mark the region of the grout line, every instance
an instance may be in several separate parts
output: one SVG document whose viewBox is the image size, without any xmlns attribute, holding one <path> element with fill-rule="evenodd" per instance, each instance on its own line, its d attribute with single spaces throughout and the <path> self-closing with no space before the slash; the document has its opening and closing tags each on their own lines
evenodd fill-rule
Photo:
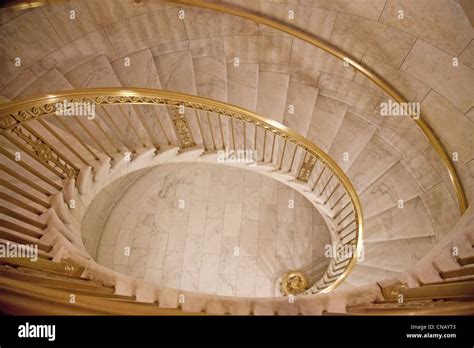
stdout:
<svg viewBox="0 0 474 348">
<path fill-rule="evenodd" d="M 408 73 L 402 70 L 402 67 L 405 62 L 407 58 L 410 54 L 413 49 L 413 48 L 416 44 L 418 42 L 418 38 L 416 38 L 413 44 L 408 51 L 406 55 L 399 66 L 395 68 L 398 70 L 398 71 Z M 408 75 L 411 76 L 411 74 Z M 387 65 L 389 65 L 388 63 Z"/>
<path fill-rule="evenodd" d="M 54 32 L 55 32 L 62 44 L 63 45 L 58 48 L 64 47 L 66 44 L 64 40 L 60 35 L 48 17 L 45 12 L 44 12 L 42 7 L 39 8 L 39 9 L 46 20 Z"/>
<path fill-rule="evenodd" d="M 388 2 L 388 0 L 385 0 L 385 2 L 381 12 L 380 13 L 379 18 L 378 16 L 377 22 L 381 23 L 382 24 L 384 23 L 380 22 L 380 20 L 384 12 Z"/>
</svg>

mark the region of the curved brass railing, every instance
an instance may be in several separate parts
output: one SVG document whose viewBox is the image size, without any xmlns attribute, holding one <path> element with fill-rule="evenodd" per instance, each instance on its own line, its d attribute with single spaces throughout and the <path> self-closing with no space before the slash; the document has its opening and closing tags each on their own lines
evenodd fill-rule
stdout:
<svg viewBox="0 0 474 348">
<path fill-rule="evenodd" d="M 235 140 L 238 127 L 243 133 L 243 149 L 263 150 L 258 162 L 273 166 L 275 170 L 293 174 L 299 182 L 308 186 L 328 212 L 332 212 L 337 240 L 332 242 L 348 248 L 353 252 L 332 257 L 327 271 L 322 280 L 309 289 L 307 293 L 328 292 L 337 287 L 353 269 L 362 250 L 363 220 L 361 205 L 357 193 L 346 175 L 333 159 L 311 142 L 287 127 L 236 106 L 206 98 L 174 92 L 136 88 L 99 88 L 59 92 L 29 99 L 0 104 L 0 123 L 1 135 L 14 147 L 31 157 L 40 168 L 46 171 L 49 177 L 33 166 L 19 162 L 15 163 L 56 189 L 62 188 L 58 180 L 78 177 L 81 165 L 91 166 L 92 162 L 104 157 L 113 158 L 112 151 L 136 153 L 139 146 L 147 147 L 149 142 L 152 148 L 160 150 L 160 143 L 172 145 L 174 137 L 182 150 L 197 147 L 202 143 L 207 152 L 232 146 L 236 150 Z M 80 117 L 57 116 L 57 103 L 66 103 L 96 106 L 96 118 L 89 122 Z M 150 132 L 150 121 L 159 125 L 162 132 L 160 140 Z M 150 114 L 144 107 L 166 109 L 167 115 L 155 111 Z M 2 148 L 2 155 L 14 162 L 13 156 L 7 148 Z M 170 134 L 163 125 L 170 121 L 174 125 L 174 134 Z M 10 190 L 24 196 L 24 191 L 8 183 Z M 224 139 L 223 118 L 227 121 L 229 136 Z M 6 215 L 18 219 L 18 214 L 7 208 Z M 108 110 L 129 106 L 128 116 L 121 109 Z M 267 156 L 270 146 L 266 148 L 267 139 L 271 143 L 271 156 Z M 145 111 L 156 118 L 143 119 Z M 20 180 L 38 190 L 30 180 Z M 220 144 L 216 140 L 218 132 L 222 136 Z M 248 134 L 253 130 L 253 145 Z M 111 142 L 112 146 L 106 146 L 106 140 Z M 148 137 L 139 138 L 140 132 Z M 38 199 L 27 194 L 26 198 Z M 138 121 L 134 127 L 132 118 Z M 71 146 L 73 138 L 77 145 Z"/>
<path fill-rule="evenodd" d="M 397 103 L 407 103 L 408 101 L 401 93 L 380 76 L 362 64 L 361 64 L 340 49 L 312 35 L 284 23 L 236 8 L 216 3 L 196 0 L 165 0 L 169 2 L 178 3 L 216 11 L 244 18 L 280 31 L 306 42 L 321 49 L 346 63 L 368 78 L 394 99 Z M 450 158 L 434 131 L 422 117 L 412 117 L 428 139 L 447 169 L 449 176 L 457 197 L 460 214 L 463 215 L 467 207 L 467 200 L 461 182 L 454 166 Z"/>
</svg>

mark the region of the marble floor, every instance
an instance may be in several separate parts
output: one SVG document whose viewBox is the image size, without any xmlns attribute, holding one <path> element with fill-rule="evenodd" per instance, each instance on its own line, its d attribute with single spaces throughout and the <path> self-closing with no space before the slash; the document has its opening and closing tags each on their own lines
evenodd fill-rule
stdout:
<svg viewBox="0 0 474 348">
<path fill-rule="evenodd" d="M 123 213 L 123 218 L 115 245 L 99 245 L 97 258 L 98 262 L 124 273 L 163 286 L 184 290 L 228 296 L 259 297 L 281 296 L 277 280 L 285 272 L 307 266 L 323 258 L 324 247 L 330 240 L 328 229 L 319 213 L 302 195 L 269 177 L 250 171 L 222 165 L 191 163 L 183 165 L 177 165 L 159 180 L 150 184 L 143 195 Z"/>
</svg>

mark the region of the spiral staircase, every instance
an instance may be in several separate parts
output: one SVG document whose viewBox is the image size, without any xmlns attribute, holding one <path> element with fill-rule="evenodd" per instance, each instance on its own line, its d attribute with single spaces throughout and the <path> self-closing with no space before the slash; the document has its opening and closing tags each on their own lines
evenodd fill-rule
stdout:
<svg viewBox="0 0 474 348">
<path fill-rule="evenodd" d="M 3 63 L 1 119 L 2 129 L 2 244 L 38 245 L 39 258 L 36 263 L 17 258 L 1 258 L 1 311 L 13 314 L 140 314 L 159 315 L 206 314 L 473 314 L 473 209 L 466 207 L 472 196 L 472 100 L 437 89 L 437 81 L 412 70 L 424 44 L 423 33 L 398 31 L 388 18 L 384 25 L 369 13 L 349 13 L 358 10 L 321 1 L 321 5 L 299 4 L 202 3 L 187 1 L 153 2 L 125 1 L 110 16 L 107 2 L 74 2 L 79 14 L 92 16 L 94 25 L 84 21 L 77 27 L 53 18 L 73 5 L 60 3 L 21 12 L 4 9 L 3 30 L 13 35 L 6 44 L 16 55 L 20 48 L 15 41 L 16 29 L 25 24 L 39 27 L 37 41 L 51 29 L 50 47 L 33 50 L 25 68 L 15 69 Z M 255 158 L 229 165 L 273 179 L 304 196 L 321 215 L 332 243 L 351 247 L 351 255 L 333 256 L 313 280 L 314 264 L 301 268 L 312 281 L 292 302 L 286 297 L 228 297 L 164 287 L 122 273 L 103 263 L 101 225 L 92 220 L 124 198 L 124 192 L 144 191 L 149 178 L 172 164 L 227 165 L 218 163 L 219 150 L 255 150 Z M 377 51 L 346 42 L 340 31 L 350 23 L 363 32 L 377 25 L 387 26 L 390 38 L 396 37 L 401 51 L 410 42 L 408 56 L 398 57 L 387 44 Z M 378 105 L 389 100 L 405 101 L 395 88 L 412 100 L 422 102 L 422 119 L 380 117 Z M 54 104 L 63 101 L 93 102 L 99 115 L 93 121 L 54 116 Z M 453 135 L 446 120 L 434 117 L 447 112 L 458 121 Z M 332 16 L 343 16 L 342 24 L 328 31 Z M 472 69 L 461 59 L 465 75 L 472 75 Z M 286 15 L 290 9 L 296 13 L 294 23 Z M 451 159 L 453 152 L 461 154 L 461 161 Z M 32 46 L 34 37 L 21 42 Z M 67 301 L 73 291 L 75 304 Z M 454 76 L 462 86 L 464 77 Z M 104 191 L 111 199 L 104 204 Z M 283 274 L 273 274 L 275 283 Z"/>
</svg>

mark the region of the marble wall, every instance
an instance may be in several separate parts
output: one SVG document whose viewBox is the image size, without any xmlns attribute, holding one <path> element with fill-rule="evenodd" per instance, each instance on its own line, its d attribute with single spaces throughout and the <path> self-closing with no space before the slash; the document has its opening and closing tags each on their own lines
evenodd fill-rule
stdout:
<svg viewBox="0 0 474 348">
<path fill-rule="evenodd" d="M 116 206 L 107 221 L 106 231 L 112 226 L 118 231 L 115 239 L 103 235 L 98 250 L 97 259 L 99 263 L 121 272 L 162 286 L 191 291 L 229 296 L 260 297 L 281 296 L 276 280 L 287 271 L 302 268 L 315 263 L 321 263 L 325 244 L 329 243 L 329 233 L 327 227 L 319 213 L 303 196 L 277 181 L 257 173 L 227 166 L 208 164 L 159 165 L 154 171 L 161 171 L 165 174 L 137 182 L 129 190 L 134 192 L 135 202 L 126 198 L 127 203 Z M 135 192 L 144 192 L 140 196 Z M 141 190 L 134 186 L 142 186 Z"/>
</svg>

